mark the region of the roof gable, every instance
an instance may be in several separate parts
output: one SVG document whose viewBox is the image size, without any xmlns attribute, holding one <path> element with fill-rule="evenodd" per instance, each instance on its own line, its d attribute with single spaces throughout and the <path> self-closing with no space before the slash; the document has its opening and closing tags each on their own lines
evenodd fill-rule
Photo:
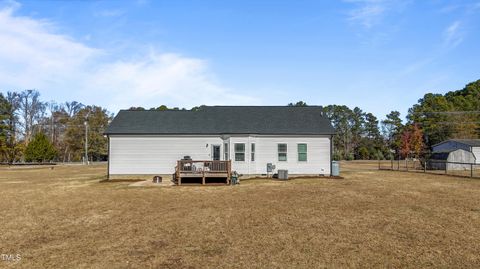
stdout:
<svg viewBox="0 0 480 269">
<path fill-rule="evenodd" d="M 213 134 L 277 134 L 300 135 L 334 134 L 334 130 L 329 120 L 323 116 L 322 110 L 320 106 L 298 107 L 276 106 L 214 106 L 210 107 L 203 107 L 197 111 L 168 110 L 164 111 L 139 111 L 121 110 L 116 116 L 107 129 L 106 134 L 152 134 L 198 134 L 202 135 Z"/>
</svg>

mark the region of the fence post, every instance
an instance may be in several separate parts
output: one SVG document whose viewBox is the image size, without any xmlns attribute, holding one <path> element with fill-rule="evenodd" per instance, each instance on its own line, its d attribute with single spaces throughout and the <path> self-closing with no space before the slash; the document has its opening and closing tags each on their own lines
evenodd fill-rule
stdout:
<svg viewBox="0 0 480 269">
<path fill-rule="evenodd" d="M 470 164 L 471 168 L 471 178 L 473 178 L 473 164 Z"/>
<path fill-rule="evenodd" d="M 445 165 L 445 174 L 449 174 L 447 173 L 448 167 L 448 163 L 446 160 Z"/>
<path fill-rule="evenodd" d="M 393 172 L 394 169 L 393 158 L 391 158 L 391 169 Z"/>
<path fill-rule="evenodd" d="M 424 173 L 426 173 L 427 165 L 427 161 L 425 161 L 424 164 Z"/>
<path fill-rule="evenodd" d="M 405 166 L 407 172 L 408 170 L 408 160 L 406 157 L 405 162 Z"/>
</svg>

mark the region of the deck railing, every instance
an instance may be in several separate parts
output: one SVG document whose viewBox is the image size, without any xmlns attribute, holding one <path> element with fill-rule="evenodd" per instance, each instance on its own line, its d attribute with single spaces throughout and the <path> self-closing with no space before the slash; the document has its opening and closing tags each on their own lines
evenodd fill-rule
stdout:
<svg viewBox="0 0 480 269">
<path fill-rule="evenodd" d="M 227 185 L 229 183 L 231 175 L 231 160 L 227 161 L 199 160 L 178 160 L 175 169 L 175 179 L 180 186 L 182 177 L 202 177 L 202 184 L 205 184 L 205 178 L 212 177 L 225 177 Z"/>
<path fill-rule="evenodd" d="M 206 172 L 211 173 L 225 173 L 229 172 L 230 167 L 229 166 L 229 161 L 209 161 L 179 160 L 177 164 L 177 170 L 182 173 L 202 173 Z"/>
</svg>

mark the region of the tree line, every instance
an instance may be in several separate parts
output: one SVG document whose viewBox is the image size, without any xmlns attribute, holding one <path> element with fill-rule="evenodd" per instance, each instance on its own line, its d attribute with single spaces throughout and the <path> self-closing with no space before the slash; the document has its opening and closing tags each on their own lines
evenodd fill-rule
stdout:
<svg viewBox="0 0 480 269">
<path fill-rule="evenodd" d="M 7 163 L 30 162 L 46 162 L 53 161 L 64 162 L 83 161 L 86 155 L 90 161 L 106 160 L 108 156 L 108 145 L 103 133 L 111 120 L 113 115 L 100 106 L 86 105 L 76 101 L 57 103 L 53 101 L 47 102 L 40 100 L 40 93 L 35 90 L 26 90 L 18 92 L 12 91 L 5 94 L 0 93 L 0 162 Z M 85 128 L 88 133 L 88 151 L 85 155 Z"/>
<path fill-rule="evenodd" d="M 331 121 L 335 130 L 333 159 L 340 160 L 409 158 L 407 157 L 423 158 L 427 157 L 433 145 L 447 139 L 457 138 L 470 139 L 479 138 L 480 130 L 480 80 L 467 84 L 463 89 L 442 94 L 428 93 L 409 109 L 404 122 L 399 111 L 390 111 L 381 122 L 375 115 L 358 107 L 350 108 L 344 105 L 330 105 L 322 107 L 324 115 Z M 35 162 L 54 161 L 67 162 L 84 160 L 86 129 L 88 134 L 88 160 L 93 161 L 106 160 L 108 156 L 108 142 L 103 133 L 114 116 L 103 107 L 92 105 L 85 105 L 75 101 L 62 103 L 41 101 L 39 92 L 34 90 L 27 90 L 19 92 L 8 92 L 4 95 L 0 93 L 0 162 Z M 179 107 L 171 108 L 161 105 L 148 110 L 187 110 Z M 306 102 L 300 101 L 287 106 L 309 106 Z M 142 107 L 131 107 L 130 110 L 147 110 Z M 201 109 L 204 105 L 190 108 L 194 111 Z"/>
<path fill-rule="evenodd" d="M 323 107 L 323 111 L 330 120 L 336 131 L 334 138 L 334 158 L 338 160 L 370 159 L 417 158 L 428 158 L 434 145 L 448 139 L 480 139 L 480 79 L 466 85 L 463 89 L 440 94 L 428 93 L 409 109 L 404 122 L 399 111 L 392 111 L 386 115 L 384 120 L 379 121 L 372 113 L 368 113 L 357 107 L 351 109 L 347 106 L 337 105 L 331 105 Z M 288 105 L 301 106 L 307 106 L 305 102 L 301 101 L 295 104 L 291 103 Z"/>
</svg>

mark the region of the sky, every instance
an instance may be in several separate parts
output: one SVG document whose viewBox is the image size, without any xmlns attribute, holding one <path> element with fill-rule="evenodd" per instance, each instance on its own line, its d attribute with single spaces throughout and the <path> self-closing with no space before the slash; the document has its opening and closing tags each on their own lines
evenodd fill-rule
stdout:
<svg viewBox="0 0 480 269">
<path fill-rule="evenodd" d="M 182 0 L 90 1 L 68 0 L 17 1 L 0 1 L 0 92 L 37 89 L 45 101 L 76 101 L 103 106 L 113 113 L 133 106 L 154 107 L 164 104 L 170 107 L 192 107 L 198 105 L 281 105 L 302 100 L 311 105 L 346 105 L 352 108 L 356 106 L 381 118 L 394 109 L 403 114 L 427 92 L 442 93 L 463 88 L 467 83 L 480 79 L 480 0 L 424 0 L 420 1 L 372 0 L 314 1 L 300 0 L 253 1 L 243 0 Z"/>
</svg>

